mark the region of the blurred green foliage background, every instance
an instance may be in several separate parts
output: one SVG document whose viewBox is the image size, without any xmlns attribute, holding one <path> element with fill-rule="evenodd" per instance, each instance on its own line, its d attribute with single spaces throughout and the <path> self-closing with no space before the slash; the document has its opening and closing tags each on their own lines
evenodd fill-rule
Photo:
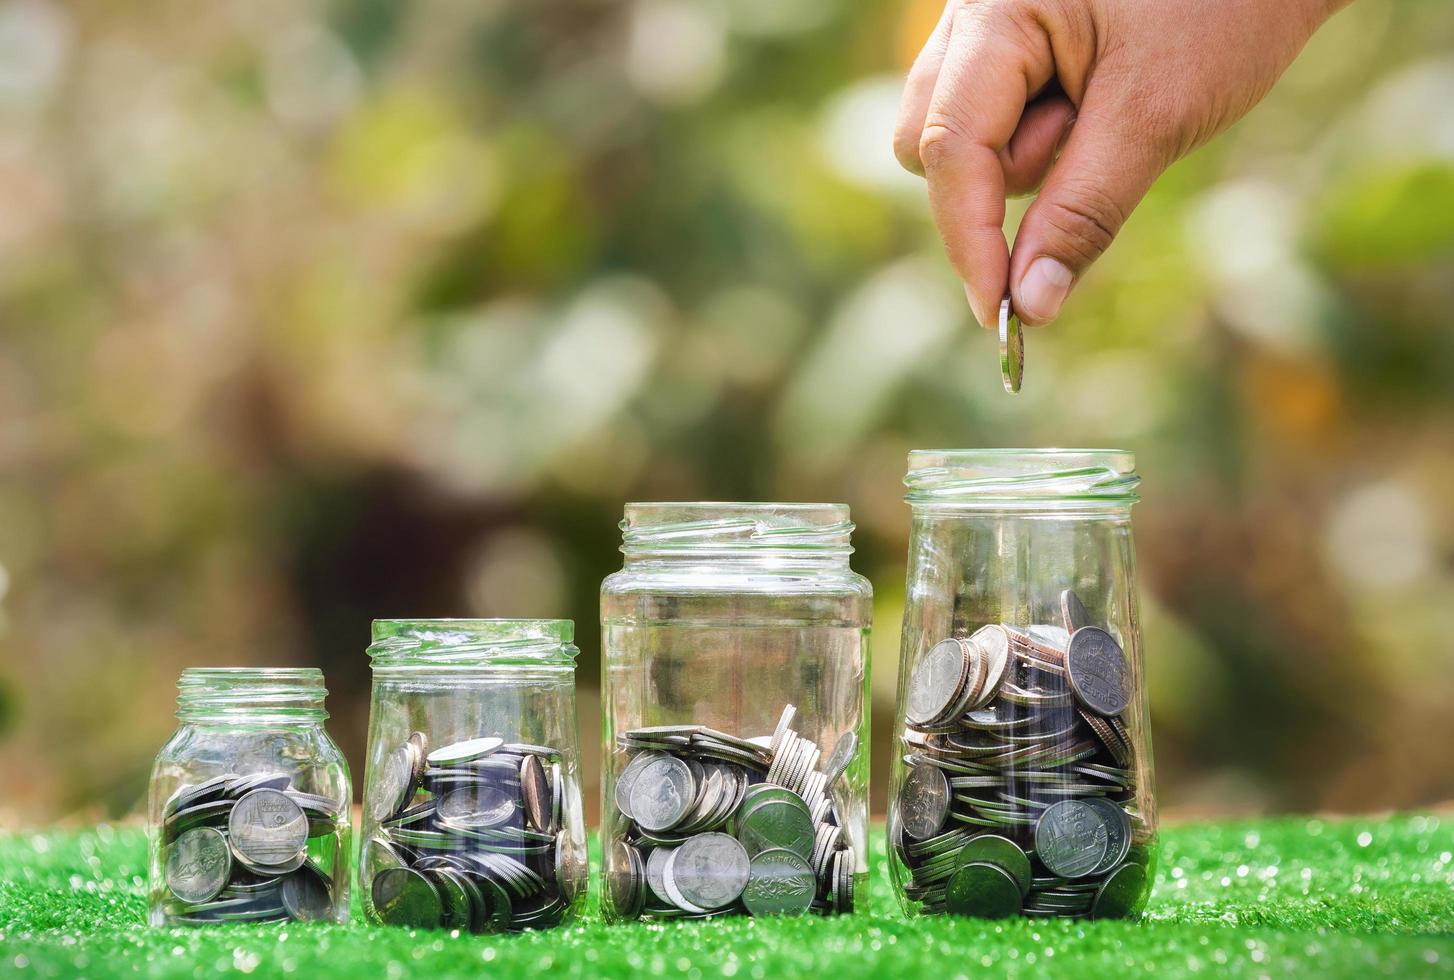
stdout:
<svg viewBox="0 0 1454 980">
<path fill-rule="evenodd" d="M 175 677 L 184 665 L 317 664 L 327 672 L 333 733 L 358 768 L 367 709 L 369 618 L 420 615 L 573 616 L 580 626 L 582 731 L 587 761 L 598 753 L 596 587 L 618 563 L 616 522 L 626 499 L 823 499 L 848 501 L 858 523 L 856 565 L 875 585 L 874 726 L 886 734 L 894 692 L 908 518 L 899 480 L 910 447 L 1112 445 L 1135 450 L 1145 479 L 1136 515 L 1160 795 L 1171 813 L 1408 806 L 1454 798 L 1454 248 L 1454 9 L 1447 0 L 1357 0 L 1318 35 L 1270 98 L 1232 131 L 1167 174 L 1052 328 L 1030 333 L 1025 393 L 1002 394 L 991 338 L 975 329 L 928 217 L 921 182 L 897 169 L 888 142 L 902 75 L 937 14 L 937 0 L 152 1 L 0 1 L 0 768 L 0 826 L 127 813 L 142 797 L 151 756 L 171 729 Z"/>
</svg>

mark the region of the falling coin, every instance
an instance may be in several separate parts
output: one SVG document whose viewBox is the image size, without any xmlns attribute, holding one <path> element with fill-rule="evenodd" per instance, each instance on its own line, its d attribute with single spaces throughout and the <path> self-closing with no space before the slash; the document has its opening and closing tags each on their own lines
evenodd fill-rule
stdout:
<svg viewBox="0 0 1454 980">
<path fill-rule="evenodd" d="M 1001 301 L 998 322 L 1000 363 L 1004 388 L 1007 392 L 1018 393 L 1022 385 L 1024 357 L 1023 337 L 1020 322 L 1012 311 L 1011 299 L 1008 295 Z"/>
</svg>

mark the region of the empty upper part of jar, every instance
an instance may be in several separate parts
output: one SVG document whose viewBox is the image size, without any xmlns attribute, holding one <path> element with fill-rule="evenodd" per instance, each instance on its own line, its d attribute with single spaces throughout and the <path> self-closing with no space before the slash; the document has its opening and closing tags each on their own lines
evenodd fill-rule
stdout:
<svg viewBox="0 0 1454 980">
<path fill-rule="evenodd" d="M 1139 499 L 1136 493 L 1139 482 L 1133 453 L 1114 449 L 975 449 L 967 450 L 917 450 L 909 453 L 906 500 L 917 510 L 930 509 L 1045 510 L 1069 512 L 1106 511 L 1127 508 Z"/>
</svg>

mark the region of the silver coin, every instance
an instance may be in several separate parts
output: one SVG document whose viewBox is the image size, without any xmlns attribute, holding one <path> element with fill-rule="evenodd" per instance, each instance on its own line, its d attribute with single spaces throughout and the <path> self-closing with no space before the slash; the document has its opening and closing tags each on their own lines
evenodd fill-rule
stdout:
<svg viewBox="0 0 1454 980">
<path fill-rule="evenodd" d="M 256 789 L 266 789 L 285 790 L 289 789 L 292 780 L 288 774 L 273 772 L 262 772 L 239 776 L 231 780 L 227 787 L 227 795 L 233 798 L 238 798 Z"/>
<path fill-rule="evenodd" d="M 1079 629 L 1092 624 L 1089 612 L 1077 594 L 1072 589 L 1066 589 L 1061 593 L 1060 604 L 1063 622 L 1063 628 L 1069 633 L 1073 633 Z"/>
<path fill-rule="evenodd" d="M 663 875 L 666 863 L 676 848 L 656 847 L 651 850 L 645 862 L 645 880 L 652 893 L 660 900 L 670 902 L 671 898 L 666 891 Z"/>
<path fill-rule="evenodd" d="M 858 738 L 854 732 L 845 732 L 837 741 L 824 768 L 824 772 L 827 778 L 826 787 L 830 789 L 850 766 L 857 752 L 858 746 Z"/>
<path fill-rule="evenodd" d="M 951 792 L 948 781 L 942 770 L 936 766 L 920 764 L 911 769 L 906 777 L 899 796 L 898 819 L 904 833 L 913 839 L 924 840 L 934 837 L 943 827 L 949 813 Z"/>
<path fill-rule="evenodd" d="M 232 801 L 224 799 L 197 802 L 175 812 L 166 820 L 164 838 L 168 841 L 174 840 L 182 833 L 197 826 L 224 826 L 234 806 Z"/>
<path fill-rule="evenodd" d="M 1011 656 L 1009 635 L 1001 625 L 993 624 L 981 628 L 970 637 L 970 641 L 975 644 L 985 660 L 986 676 L 975 698 L 976 703 L 966 707 L 975 708 L 989 702 L 997 693 L 1006 675 Z"/>
<path fill-rule="evenodd" d="M 1111 871 L 1125 860 L 1131 846 L 1132 826 L 1130 819 L 1122 807 L 1103 797 L 1091 797 L 1082 801 L 1088 806 L 1096 810 L 1100 815 L 1107 829 L 1107 846 L 1105 858 L 1091 873 L 1102 874 Z"/>
<path fill-rule="evenodd" d="M 607 894 L 617 914 L 626 918 L 633 918 L 639 914 L 643 897 L 641 886 L 644 875 L 641 860 L 635 848 L 623 840 L 618 839 L 612 845 L 606 876 Z"/>
<path fill-rule="evenodd" d="M 553 807 L 550 784 L 538 756 L 533 754 L 526 757 L 520 768 L 521 797 L 525 814 L 531 827 L 540 831 L 547 831 L 551 829 L 551 818 Z"/>
<path fill-rule="evenodd" d="M 390 868 L 379 873 L 373 880 L 371 888 L 372 905 L 376 913 L 385 924 L 416 928 L 436 928 L 440 926 L 443 914 L 443 902 L 435 886 L 424 874 L 409 868 Z"/>
<path fill-rule="evenodd" d="M 245 863 L 251 866 L 279 867 L 287 864 L 303 853 L 308 837 L 308 820 L 302 809 L 286 794 L 276 789 L 258 789 L 245 794 L 233 807 L 228 823 L 228 835 L 233 852 Z"/>
<path fill-rule="evenodd" d="M 383 837 L 374 836 L 364 844 L 361 858 L 365 879 L 370 880 L 383 870 L 393 867 L 407 867 L 409 862 L 404 854 L 391 842 Z"/>
<path fill-rule="evenodd" d="M 283 879 L 279 892 L 283 907 L 292 919 L 305 922 L 328 921 L 333 917 L 333 908 L 331 886 L 326 876 L 312 862 L 305 862 L 299 869 Z"/>
<path fill-rule="evenodd" d="M 947 639 L 935 644 L 916 665 L 911 675 L 907 695 L 907 718 L 913 724 L 929 724 L 945 715 L 957 701 L 965 678 L 966 659 L 964 649 L 958 639 Z"/>
<path fill-rule="evenodd" d="M 1016 881 L 1022 895 L 1029 891 L 1031 884 L 1032 868 L 1028 857 L 1020 847 L 1007 837 L 994 834 L 982 834 L 972 838 L 958 849 L 954 858 L 955 864 L 960 867 L 974 861 L 992 863 L 1009 872 Z"/>
<path fill-rule="evenodd" d="M 168 817 L 180 810 L 188 808 L 196 804 L 209 801 L 223 795 L 233 777 L 229 774 L 223 774 L 206 780 L 200 783 L 180 786 L 168 799 L 163 808 L 163 814 Z"/>
<path fill-rule="evenodd" d="M 498 788 L 481 784 L 476 784 L 448 792 L 436 798 L 436 810 L 439 820 L 455 828 L 479 829 L 500 827 L 508 822 L 515 814 L 517 807 L 516 800 L 508 793 Z"/>
<path fill-rule="evenodd" d="M 1018 913 L 1022 906 L 1022 892 L 1009 871 L 996 864 L 985 862 L 969 862 L 955 872 L 946 885 L 946 909 L 953 914 L 987 918 L 1003 918 Z"/>
<path fill-rule="evenodd" d="M 1123 650 L 1111 635 L 1098 627 L 1090 626 L 1081 628 L 1071 635 L 1065 654 L 1065 666 L 1070 685 L 1077 698 L 1089 709 L 1103 716 L 1113 716 L 1121 714 L 1129 704 L 1129 696 L 1126 659 Z"/>
<path fill-rule="evenodd" d="M 668 856 L 665 864 L 662 869 L 662 882 L 670 903 L 677 909 L 692 914 L 703 914 L 709 912 L 707 908 L 698 906 L 682 894 L 676 883 L 674 873 L 674 866 L 679 848 L 673 848 Z"/>
<path fill-rule="evenodd" d="M 613 797 L 617 810 L 630 819 L 635 819 L 631 809 L 630 795 L 637 779 L 644 768 L 657 758 L 662 757 L 663 753 L 652 751 L 641 751 L 632 757 L 617 779 L 613 792 Z"/>
<path fill-rule="evenodd" d="M 1051 805 L 1041 813 L 1035 825 L 1034 838 L 1037 858 L 1054 874 L 1068 879 L 1091 874 L 1105 859 L 1108 846 L 1108 828 L 1101 814 L 1082 800 L 1064 800 Z"/>
<path fill-rule="evenodd" d="M 551 762 L 551 788 L 552 810 L 550 823 L 552 827 L 561 827 L 564 810 L 564 799 L 566 788 L 564 777 L 564 770 L 559 762 Z"/>
<path fill-rule="evenodd" d="M 1109 875 L 1095 895 L 1090 912 L 1091 918 L 1124 918 L 1136 913 L 1146 894 L 1146 870 L 1137 863 L 1127 863 Z"/>
<path fill-rule="evenodd" d="M 495 737 L 481 737 L 446 745 L 429 752 L 426 757 L 429 765 L 444 767 L 475 761 L 484 758 L 500 749 L 504 743 L 503 739 Z"/>
<path fill-rule="evenodd" d="M 751 859 L 749 877 L 742 894 L 742 901 L 747 910 L 754 916 L 777 915 L 798 915 L 808 912 L 817 891 L 817 880 L 812 867 L 799 855 L 785 849 L 770 849 L 759 853 Z"/>
<path fill-rule="evenodd" d="M 750 874 L 750 860 L 746 851 L 736 839 L 726 834 L 713 832 L 697 835 L 678 848 L 668 864 L 679 893 L 694 905 L 709 909 L 722 908 L 737 900 L 742 894 Z"/>
<path fill-rule="evenodd" d="M 696 795 L 696 782 L 691 770 L 683 760 L 667 755 L 652 760 L 642 769 L 632 788 L 630 800 L 630 809 L 638 825 L 647 831 L 663 831 L 675 826 L 691 808 Z"/>
<path fill-rule="evenodd" d="M 182 901 L 193 904 L 205 903 L 216 897 L 226 884 L 231 872 L 232 860 L 226 837 L 219 831 L 212 828 L 198 827 L 181 834 L 169 847 L 166 860 L 165 877 L 168 888 L 172 894 Z"/>
<path fill-rule="evenodd" d="M 409 749 L 406 745 L 389 754 L 383 761 L 379 776 L 372 789 L 369 805 L 369 812 L 375 822 L 381 823 L 390 819 L 403 810 L 412 799 L 417 785 L 414 779 L 414 768 Z"/>
<path fill-rule="evenodd" d="M 1011 297 L 1007 295 L 1002 301 L 999 309 L 998 326 L 1000 362 L 1003 386 L 1007 392 L 1016 393 L 1020 391 L 1023 378 L 1024 351 L 1021 325 L 1012 308 Z"/>
<path fill-rule="evenodd" d="M 750 856 L 768 849 L 787 849 L 806 858 L 811 854 L 815 837 L 815 830 L 810 811 L 800 797 L 791 791 L 780 787 L 767 787 L 744 800 L 734 831 Z"/>
<path fill-rule="evenodd" d="M 778 751 L 785 736 L 791 729 L 796 717 L 796 707 L 791 704 L 787 704 L 783 711 L 772 735 L 768 746 L 770 753 L 775 756 Z"/>
</svg>

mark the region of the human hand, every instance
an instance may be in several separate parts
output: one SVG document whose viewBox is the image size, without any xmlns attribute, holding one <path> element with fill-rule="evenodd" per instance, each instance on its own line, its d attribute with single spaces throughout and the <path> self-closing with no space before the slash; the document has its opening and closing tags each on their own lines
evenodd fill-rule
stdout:
<svg viewBox="0 0 1454 980">
<path fill-rule="evenodd" d="M 908 76 L 894 140 L 895 154 L 904 167 L 927 178 L 931 206 L 951 263 L 965 282 L 968 299 L 980 324 L 994 326 L 1008 282 L 1015 311 L 1025 323 L 1042 324 L 1055 318 L 1074 283 L 1107 247 L 1156 178 L 1171 164 L 1244 115 L 1267 92 L 1319 25 L 1347 0 L 951 0 Z M 1002 231 L 1006 196 L 1031 193 L 1041 191 L 1028 208 L 1010 251 Z"/>
</svg>

